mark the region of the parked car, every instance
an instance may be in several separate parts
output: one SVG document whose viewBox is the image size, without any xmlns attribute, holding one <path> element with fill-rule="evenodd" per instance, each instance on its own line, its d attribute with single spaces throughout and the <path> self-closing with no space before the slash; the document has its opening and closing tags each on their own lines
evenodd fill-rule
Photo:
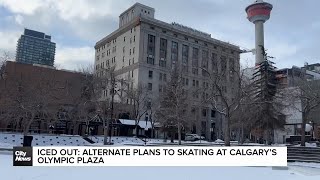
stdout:
<svg viewBox="0 0 320 180">
<path fill-rule="evenodd" d="M 185 137 L 185 141 L 192 141 L 203 140 L 206 138 L 204 136 L 200 136 L 197 134 L 186 134 Z"/>
</svg>

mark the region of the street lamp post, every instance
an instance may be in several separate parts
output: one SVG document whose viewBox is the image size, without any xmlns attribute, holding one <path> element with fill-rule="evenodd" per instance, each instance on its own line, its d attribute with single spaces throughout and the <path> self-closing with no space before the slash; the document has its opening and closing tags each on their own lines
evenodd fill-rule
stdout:
<svg viewBox="0 0 320 180">
<path fill-rule="evenodd" d="M 145 119 L 146 123 L 145 128 L 145 144 L 146 146 L 147 139 L 146 132 L 148 129 L 147 125 L 148 119 L 148 111 L 145 115 Z"/>
<path fill-rule="evenodd" d="M 315 138 L 314 137 L 314 123 L 312 120 L 308 122 L 310 123 L 312 127 L 312 130 L 311 139 Z"/>
</svg>

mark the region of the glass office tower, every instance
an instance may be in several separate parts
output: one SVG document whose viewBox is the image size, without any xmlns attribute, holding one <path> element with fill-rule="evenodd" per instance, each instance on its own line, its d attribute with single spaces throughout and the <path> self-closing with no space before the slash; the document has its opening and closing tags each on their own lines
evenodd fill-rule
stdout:
<svg viewBox="0 0 320 180">
<path fill-rule="evenodd" d="M 42 65 L 53 66 L 54 65 L 55 53 L 55 43 L 51 41 L 51 36 L 47 35 L 44 33 L 28 29 L 25 29 L 23 35 L 19 38 L 17 46 L 16 57 L 16 61 L 21 63 L 32 64 L 38 64 Z"/>
</svg>

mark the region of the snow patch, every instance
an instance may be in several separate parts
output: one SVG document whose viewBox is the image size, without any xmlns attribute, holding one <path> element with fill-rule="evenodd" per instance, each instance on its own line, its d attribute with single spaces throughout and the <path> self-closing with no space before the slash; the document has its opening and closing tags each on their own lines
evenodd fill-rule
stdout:
<svg viewBox="0 0 320 180">
<path fill-rule="evenodd" d="M 224 143 L 224 141 L 220 139 L 218 139 L 214 141 L 216 142 L 214 143 Z"/>
<path fill-rule="evenodd" d="M 13 145 L 8 143 L 4 143 L 0 142 L 0 148 L 5 148 L 12 149 L 13 147 Z"/>
<path fill-rule="evenodd" d="M 83 139 L 81 136 L 77 135 L 73 136 L 74 135 L 64 135 L 44 134 L 31 134 L 33 137 L 32 146 L 80 146 L 89 145 L 90 143 Z M 10 144 L 13 146 L 22 146 L 23 144 L 23 134 L 19 133 L 0 133 L 0 143 Z"/>
<path fill-rule="evenodd" d="M 305 147 L 317 147 L 317 144 L 315 143 L 310 143 L 306 142 L 305 145 Z M 300 144 L 296 145 L 293 146 L 297 147 L 300 147 L 302 145 Z"/>
</svg>

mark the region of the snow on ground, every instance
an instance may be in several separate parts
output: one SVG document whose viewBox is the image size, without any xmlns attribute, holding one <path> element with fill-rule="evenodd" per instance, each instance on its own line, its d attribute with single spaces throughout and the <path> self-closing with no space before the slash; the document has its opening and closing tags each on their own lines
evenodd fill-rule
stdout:
<svg viewBox="0 0 320 180">
<path fill-rule="evenodd" d="M 112 136 L 111 138 L 111 142 L 115 144 L 132 143 L 137 144 L 141 144 L 143 143 L 144 145 L 144 141 L 141 139 L 133 137 L 124 137 L 116 136 Z M 104 141 L 104 136 L 89 136 L 88 138 L 97 143 L 103 143 Z M 108 140 L 109 142 L 109 138 L 108 136 Z"/>
<path fill-rule="evenodd" d="M 32 136 L 34 137 L 32 143 L 33 146 L 61 146 L 65 145 L 70 146 L 87 146 L 92 144 L 88 142 L 78 135 L 64 135 L 42 134 L 33 134 Z M 111 141 L 112 143 L 122 145 L 145 145 L 143 144 L 152 145 L 177 145 L 179 140 L 175 140 L 172 144 L 170 140 L 165 141 L 162 139 L 146 139 L 142 138 L 142 139 L 134 137 L 130 137 L 112 136 Z M 5 133 L 1 132 L 0 137 L 0 148 L 9 148 L 13 146 L 21 146 L 23 141 L 23 135 L 20 133 Z M 204 140 L 192 141 L 182 141 L 182 144 L 187 145 L 197 145 L 201 146 L 212 145 L 224 145 L 224 141 L 219 139 L 213 142 L 209 142 Z M 88 138 L 92 140 L 97 143 L 103 144 L 104 138 L 103 136 L 89 136 Z M 263 144 L 253 143 L 245 143 L 241 145 L 254 146 L 264 146 Z M 316 143 L 306 143 L 306 147 L 317 147 Z M 237 141 L 231 141 L 231 145 L 235 146 L 239 145 Z M 284 144 L 276 144 L 275 146 L 287 146 Z M 300 146 L 299 144 L 295 146 Z"/>
<path fill-rule="evenodd" d="M 13 147 L 13 145 L 8 143 L 4 143 L 0 142 L 0 149 L 3 148 L 8 149 L 12 149 Z"/>
<path fill-rule="evenodd" d="M 220 139 L 218 139 L 214 142 L 219 143 L 224 143 L 224 141 Z"/>
<path fill-rule="evenodd" d="M 303 171 L 290 170 L 290 166 L 288 170 L 274 170 L 270 167 L 67 167 L 16 167 L 12 166 L 12 155 L 5 155 L 0 152 L 1 179 L 10 180 L 57 180 L 55 179 L 63 180 L 78 179 L 76 180 L 99 179 L 115 179 L 119 180 L 124 179 L 144 179 L 146 178 L 154 180 L 173 179 L 177 180 L 182 179 L 198 179 L 202 180 L 221 179 L 260 180 L 284 180 L 288 179 L 293 180 L 302 180 L 300 179 L 316 180 L 320 180 L 320 169 L 315 169 L 314 173 L 305 175 Z"/>
<path fill-rule="evenodd" d="M 305 146 L 308 147 L 317 147 L 317 144 L 315 143 L 307 143 L 306 141 Z M 299 147 L 302 145 L 300 144 L 296 145 L 293 146 Z"/>
<path fill-rule="evenodd" d="M 291 163 L 287 163 L 291 166 L 295 166 L 306 167 L 319 168 L 319 173 L 320 171 L 320 163 L 314 163 L 300 162 L 289 162 Z"/>
<path fill-rule="evenodd" d="M 33 137 L 32 146 L 61 146 L 65 145 L 74 146 L 78 146 L 89 145 L 90 143 L 84 140 L 81 136 L 75 135 L 63 135 L 43 134 L 32 134 Z M 23 142 L 23 134 L 15 133 L 0 133 L 0 143 L 9 144 L 10 144 L 14 146 L 21 146 Z"/>
</svg>

